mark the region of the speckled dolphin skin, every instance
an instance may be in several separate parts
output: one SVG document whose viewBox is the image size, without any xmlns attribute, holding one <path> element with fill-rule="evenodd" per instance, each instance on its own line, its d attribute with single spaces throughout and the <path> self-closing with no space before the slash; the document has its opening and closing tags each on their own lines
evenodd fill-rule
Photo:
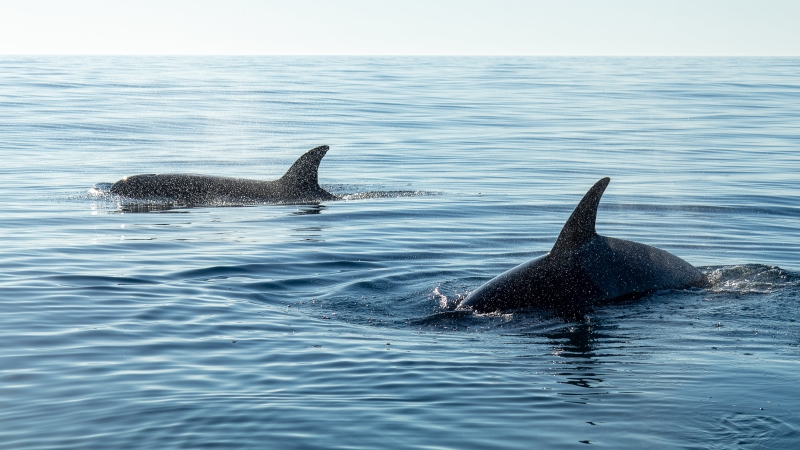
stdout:
<svg viewBox="0 0 800 450">
<path fill-rule="evenodd" d="M 563 228 L 552 250 L 546 255 L 513 268 L 497 276 L 468 295 L 457 307 L 484 313 L 528 307 L 541 307 L 568 313 L 577 313 L 611 300 L 637 297 L 657 290 L 699 287 L 708 284 L 705 275 L 686 261 L 663 250 L 639 243 L 597 235 L 595 228 L 597 209 L 603 193 L 611 178 L 602 178 L 590 189 L 575 209 Z"/>
<path fill-rule="evenodd" d="M 308 151 L 299 158 L 280 179 L 267 181 L 188 174 L 145 174 L 126 177 L 111 186 L 110 192 L 117 195 L 138 199 L 168 199 L 191 204 L 202 204 L 221 200 L 240 201 L 257 201 L 281 203 L 299 203 L 332 200 L 338 198 L 321 188 L 318 183 L 318 171 L 319 165 L 329 148 L 326 144 Z"/>
</svg>

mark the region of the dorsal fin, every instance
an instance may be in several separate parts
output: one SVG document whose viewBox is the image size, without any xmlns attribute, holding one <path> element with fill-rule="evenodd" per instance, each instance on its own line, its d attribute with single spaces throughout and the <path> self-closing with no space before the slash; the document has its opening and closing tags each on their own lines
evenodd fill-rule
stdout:
<svg viewBox="0 0 800 450">
<path fill-rule="evenodd" d="M 609 176 L 601 179 L 592 186 L 577 206 L 565 224 L 551 252 L 553 253 L 573 250 L 583 245 L 596 235 L 595 226 L 598 205 L 603 194 L 610 181 Z"/>
<path fill-rule="evenodd" d="M 329 148 L 326 144 L 310 150 L 297 159 L 293 165 L 288 170 L 279 180 L 283 185 L 299 192 L 304 192 L 310 190 L 315 190 L 320 189 L 318 182 L 318 170 L 321 160 L 325 155 Z"/>
</svg>

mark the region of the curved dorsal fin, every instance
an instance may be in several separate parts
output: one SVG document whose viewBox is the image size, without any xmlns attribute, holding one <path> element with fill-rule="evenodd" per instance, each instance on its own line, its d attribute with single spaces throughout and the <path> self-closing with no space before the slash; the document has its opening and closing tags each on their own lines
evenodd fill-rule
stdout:
<svg viewBox="0 0 800 450">
<path fill-rule="evenodd" d="M 325 155 L 329 148 L 326 144 L 310 150 L 297 159 L 293 165 L 288 170 L 279 180 L 285 186 L 297 191 L 302 192 L 311 189 L 319 189 L 318 180 L 318 170 L 321 160 Z"/>
<path fill-rule="evenodd" d="M 551 252 L 552 253 L 573 250 L 583 245 L 596 235 L 595 226 L 597 210 L 599 203 L 603 193 L 610 181 L 610 177 L 605 177 L 596 182 L 585 195 L 573 212 L 565 224 Z"/>
</svg>

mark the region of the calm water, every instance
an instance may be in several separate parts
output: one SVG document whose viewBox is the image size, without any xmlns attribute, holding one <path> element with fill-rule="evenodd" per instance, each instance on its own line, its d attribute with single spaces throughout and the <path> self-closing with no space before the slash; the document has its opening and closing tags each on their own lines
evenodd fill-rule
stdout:
<svg viewBox="0 0 800 450">
<path fill-rule="evenodd" d="M 3 57 L 0 61 L 0 415 L 0 448 L 581 448 L 586 444 L 609 448 L 793 448 L 800 439 L 800 172 L 800 59 L 666 58 L 207 58 Z M 715 283 L 711 289 L 658 293 L 633 302 L 597 309 L 581 322 L 568 322 L 540 312 L 479 316 L 452 311 L 452 302 L 499 272 L 549 251 L 567 217 L 587 189 L 603 175 L 613 178 L 598 212 L 598 232 L 663 248 L 704 269 Z M 188 172 L 274 180 L 303 152 L 322 143 L 332 147 L 319 168 L 321 185 L 347 199 L 315 205 L 173 208 L 118 203 L 118 199 L 88 194 L 91 187 L 137 173 Z"/>
</svg>

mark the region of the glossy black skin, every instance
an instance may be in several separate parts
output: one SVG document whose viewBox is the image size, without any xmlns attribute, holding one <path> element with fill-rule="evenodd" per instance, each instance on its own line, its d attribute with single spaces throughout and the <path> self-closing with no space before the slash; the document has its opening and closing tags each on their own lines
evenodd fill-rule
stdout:
<svg viewBox="0 0 800 450">
<path fill-rule="evenodd" d="M 483 313 L 528 307 L 539 307 L 568 312 L 591 308 L 610 300 L 632 298 L 662 289 L 678 289 L 705 285 L 705 276 L 700 271 L 682 259 L 663 250 L 639 243 L 596 235 L 585 245 L 575 251 L 551 253 L 520 265 L 499 275 L 468 295 L 459 306 Z"/>
<path fill-rule="evenodd" d="M 707 282 L 705 275 L 687 262 L 668 252 L 644 244 L 597 235 L 595 231 L 597 207 L 610 178 L 603 178 L 590 189 L 575 209 L 562 230 L 551 252 L 544 256 L 513 268 L 499 275 L 468 295 L 459 305 L 459 309 L 469 309 L 484 313 L 528 307 L 541 307 L 568 314 L 580 315 L 582 311 L 609 301 L 637 297 L 658 290 L 706 286 Z"/>
<path fill-rule="evenodd" d="M 148 174 L 126 177 L 112 185 L 110 192 L 117 195 L 138 199 L 169 199 L 191 204 L 201 204 L 219 200 L 240 201 L 260 201 L 280 203 L 302 203 L 332 200 L 338 198 L 323 189 L 318 185 L 318 168 L 321 160 L 329 149 L 328 145 L 315 148 L 303 154 L 279 180 L 267 181 L 188 174 Z"/>
</svg>

